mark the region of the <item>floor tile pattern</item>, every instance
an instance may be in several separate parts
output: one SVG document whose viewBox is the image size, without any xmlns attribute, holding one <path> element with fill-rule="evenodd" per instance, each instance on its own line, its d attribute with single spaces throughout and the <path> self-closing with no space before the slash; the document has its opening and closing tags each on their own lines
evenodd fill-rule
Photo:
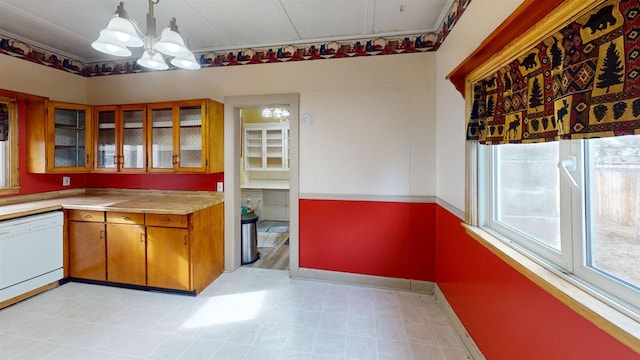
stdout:
<svg viewBox="0 0 640 360">
<path fill-rule="evenodd" d="M 0 311 L 0 359 L 233 359 L 283 360 L 394 359 L 468 359 L 463 346 L 432 296 L 420 294 L 289 278 L 287 271 L 269 270 L 243 267 L 232 273 L 224 273 L 197 297 L 75 283 L 69 283 Z"/>
</svg>

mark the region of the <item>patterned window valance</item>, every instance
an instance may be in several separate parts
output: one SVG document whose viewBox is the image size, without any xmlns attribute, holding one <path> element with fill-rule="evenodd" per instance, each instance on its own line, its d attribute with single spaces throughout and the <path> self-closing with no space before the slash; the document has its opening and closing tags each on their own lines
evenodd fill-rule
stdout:
<svg viewBox="0 0 640 360">
<path fill-rule="evenodd" d="M 608 0 L 581 15 L 525 52 L 520 56 L 479 80 L 472 83 L 472 104 L 467 126 L 467 140 L 490 144 L 535 142 L 582 138 L 640 134 L 640 2 L 636 0 Z"/>
<path fill-rule="evenodd" d="M 9 120 L 9 109 L 7 104 L 5 103 L 0 103 L 0 141 L 4 141 L 8 140 Z"/>
</svg>

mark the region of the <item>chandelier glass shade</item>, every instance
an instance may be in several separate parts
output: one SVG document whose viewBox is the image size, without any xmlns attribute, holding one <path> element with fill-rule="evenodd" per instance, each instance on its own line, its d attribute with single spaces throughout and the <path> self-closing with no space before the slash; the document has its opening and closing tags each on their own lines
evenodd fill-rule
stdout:
<svg viewBox="0 0 640 360">
<path fill-rule="evenodd" d="M 200 65 L 186 43 L 179 34 L 175 18 L 171 18 L 169 26 L 163 30 L 160 37 L 156 38 L 155 24 L 156 20 L 153 14 L 153 7 L 160 0 L 149 0 L 149 12 L 147 16 L 147 30 L 144 34 L 134 21 L 128 17 L 122 1 L 118 6 L 115 14 L 105 29 L 101 30 L 98 39 L 92 43 L 92 47 L 101 52 L 111 55 L 124 57 L 133 55 L 128 47 L 144 47 L 144 52 L 141 58 L 136 61 L 140 66 L 156 70 L 165 70 L 169 68 L 162 54 L 172 57 L 171 64 L 179 68 L 188 69 L 199 69 Z"/>
</svg>

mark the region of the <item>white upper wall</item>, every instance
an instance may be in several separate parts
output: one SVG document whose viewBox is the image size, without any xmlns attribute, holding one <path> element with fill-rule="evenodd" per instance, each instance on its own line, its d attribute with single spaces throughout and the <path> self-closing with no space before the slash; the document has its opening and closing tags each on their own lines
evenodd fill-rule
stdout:
<svg viewBox="0 0 640 360">
<path fill-rule="evenodd" d="M 52 100 L 85 104 L 87 101 L 87 78 L 41 65 L 32 63 L 24 60 L 5 55 L 0 55 L 0 89 L 8 90 L 46 97 Z"/>
<path fill-rule="evenodd" d="M 436 146 L 437 162 L 436 166 L 437 188 L 436 195 L 463 212 L 465 208 L 465 100 L 446 77 L 449 73 L 480 45 L 483 40 L 521 4 L 524 0 L 472 0 L 470 4 L 436 53 L 437 64 L 436 79 L 436 86 L 438 90 L 436 96 L 436 125 L 437 141 Z"/>
<path fill-rule="evenodd" d="M 121 104 L 209 97 L 221 101 L 227 96 L 300 93 L 300 115 L 307 113 L 315 119 L 311 126 L 300 126 L 300 193 L 306 194 L 425 196 L 435 196 L 435 53 L 410 54 L 239 66 L 209 68 L 196 71 L 181 70 L 140 74 L 98 77 L 89 79 L 88 90 L 89 104 Z"/>
</svg>

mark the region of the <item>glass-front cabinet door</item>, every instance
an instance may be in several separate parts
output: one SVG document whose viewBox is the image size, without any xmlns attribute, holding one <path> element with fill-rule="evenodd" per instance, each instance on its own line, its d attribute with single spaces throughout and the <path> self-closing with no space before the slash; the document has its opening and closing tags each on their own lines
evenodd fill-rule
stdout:
<svg viewBox="0 0 640 360">
<path fill-rule="evenodd" d="M 207 109 L 204 101 L 198 100 L 194 101 L 184 101 L 173 103 L 155 104 L 149 105 L 149 126 L 150 162 L 149 171 L 156 172 L 182 171 L 187 172 L 204 172 L 206 168 L 206 158 L 203 151 L 206 147 L 204 132 L 204 121 Z"/>
<path fill-rule="evenodd" d="M 201 103 L 191 105 L 187 104 L 178 106 L 179 122 L 178 166 L 183 169 L 189 168 L 193 170 L 204 169 L 203 144 L 203 120 L 205 117 L 203 113 L 204 108 Z"/>
<path fill-rule="evenodd" d="M 149 171 L 163 172 L 162 171 L 168 172 L 173 171 L 177 156 L 174 155 L 173 146 L 173 115 L 174 109 L 171 103 L 165 104 L 154 104 L 149 106 L 149 144 L 151 144 L 149 158 Z"/>
<path fill-rule="evenodd" d="M 121 113 L 122 124 L 121 131 L 121 144 L 119 154 L 119 161 L 120 171 L 125 172 L 140 172 L 145 171 L 145 160 L 146 156 L 145 145 L 145 128 L 146 106 L 142 105 L 133 105 L 129 106 L 121 106 Z"/>
<path fill-rule="evenodd" d="M 116 171 L 117 160 L 116 143 L 116 129 L 117 123 L 116 119 L 118 110 L 116 106 L 109 106 L 107 107 L 97 107 L 95 112 L 96 122 L 96 158 L 94 163 L 96 170 L 110 169 L 111 170 Z"/>
<path fill-rule="evenodd" d="M 145 159 L 144 122 L 146 110 L 146 105 L 125 105 L 123 106 L 100 106 L 95 108 L 96 130 L 95 171 L 100 172 L 143 172 L 145 168 L 144 163 Z"/>
<path fill-rule="evenodd" d="M 89 170 L 91 166 L 91 107 L 84 105 L 54 102 L 50 102 L 48 108 L 49 140 L 47 154 L 47 171 L 58 172 L 84 172 Z"/>
</svg>

